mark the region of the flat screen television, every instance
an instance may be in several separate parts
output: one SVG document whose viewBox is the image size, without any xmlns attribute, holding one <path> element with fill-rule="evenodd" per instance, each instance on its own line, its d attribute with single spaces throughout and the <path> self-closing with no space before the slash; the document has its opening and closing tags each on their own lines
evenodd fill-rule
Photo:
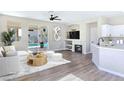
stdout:
<svg viewBox="0 0 124 93">
<path fill-rule="evenodd" d="M 69 39 L 80 39 L 80 31 L 72 31 L 74 32 L 69 32 Z"/>
</svg>

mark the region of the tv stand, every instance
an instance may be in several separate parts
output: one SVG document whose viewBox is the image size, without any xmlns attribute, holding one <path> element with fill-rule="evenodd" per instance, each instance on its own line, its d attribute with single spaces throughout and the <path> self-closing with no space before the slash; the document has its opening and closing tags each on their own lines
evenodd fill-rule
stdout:
<svg viewBox="0 0 124 93">
<path fill-rule="evenodd" d="M 71 50 L 69 51 L 75 52 L 75 45 L 79 45 L 83 46 L 83 45 L 81 40 L 79 39 L 67 39 L 66 38 L 65 43 L 66 50 Z M 83 49 L 83 48 L 82 46 L 82 51 Z"/>
</svg>

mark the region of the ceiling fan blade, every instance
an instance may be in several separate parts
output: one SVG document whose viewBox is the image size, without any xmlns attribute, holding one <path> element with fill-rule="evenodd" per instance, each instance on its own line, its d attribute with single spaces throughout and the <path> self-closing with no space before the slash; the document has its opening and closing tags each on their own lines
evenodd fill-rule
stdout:
<svg viewBox="0 0 124 93">
<path fill-rule="evenodd" d="M 57 18 L 60 16 L 49 15 L 52 17 L 48 18 L 52 21 L 55 20 L 62 20 Z"/>
<path fill-rule="evenodd" d="M 53 18 L 49 18 L 51 20 L 55 20 Z"/>
<path fill-rule="evenodd" d="M 53 19 L 56 20 L 62 20 L 60 19 Z"/>
<path fill-rule="evenodd" d="M 55 16 L 54 19 L 59 17 L 57 16 Z"/>
</svg>

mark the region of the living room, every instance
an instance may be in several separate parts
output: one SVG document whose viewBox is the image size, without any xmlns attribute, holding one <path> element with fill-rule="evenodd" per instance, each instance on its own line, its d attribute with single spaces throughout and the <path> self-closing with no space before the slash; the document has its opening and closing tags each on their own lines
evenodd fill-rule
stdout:
<svg viewBox="0 0 124 93">
<path fill-rule="evenodd" d="M 0 25 L 1 24 L 1 34 L 3 35 L 2 33 L 7 32 L 11 32 L 13 29 L 15 33 L 14 37 L 17 37 L 13 39 L 14 42 L 12 42 L 11 46 L 13 46 L 12 49 L 14 46 L 14 50 L 13 48 L 14 52 L 15 50 L 19 52 L 17 54 L 21 55 L 21 56 L 20 60 L 22 61 L 26 60 L 27 56 L 28 54 L 29 56 L 29 52 L 34 53 L 32 54 L 36 54 L 38 51 L 43 50 L 41 51 L 46 50 L 52 50 L 52 52 L 55 50 L 64 50 L 64 44 L 65 46 L 64 38 L 65 40 L 65 35 L 66 34 L 62 33 L 61 34 L 63 38 L 62 38 L 58 41 L 59 40 L 54 40 L 53 38 L 54 34 L 53 32 L 56 26 L 57 27 L 61 27 L 61 29 L 64 33 L 68 28 L 68 25 L 67 25 L 63 23 L 52 22 L 42 21 L 36 19 L 26 18 L 11 16 L 1 14 L 0 17 L 1 21 Z M 47 47 L 39 48 L 42 46 L 39 46 L 41 42 L 39 41 L 31 43 L 29 43 L 29 32 L 36 32 L 35 30 L 36 28 L 37 32 L 39 32 L 43 29 L 42 28 L 46 30 L 48 35 L 47 35 L 48 37 L 46 41 L 49 43 L 45 46 Z M 9 72 L 5 71 L 1 72 L 1 76 L 2 76 L 6 75 L 11 74 L 10 68 L 9 70 L 8 68 Z M 3 46 L 6 44 L 2 42 L 2 38 L 1 41 L 1 46 Z M 42 67 L 46 69 L 48 67 L 53 65 L 49 65 L 49 66 L 44 67 Z M 35 37 L 37 38 L 38 36 L 38 40 L 40 38 L 39 36 L 41 35 L 39 35 Z M 18 33 L 19 35 L 19 30 L 20 28 L 20 33 L 21 33 L 19 37 Z M 4 66 L 5 69 L 1 68 L 2 70 L 6 70 L 6 66 L 5 68 Z M 57 52 L 56 55 L 54 53 L 55 58 L 57 56 Z M 40 43 L 39 44 L 37 47 L 36 43 Z M 36 38 L 32 36 L 31 39 L 34 38 Z M 54 65 L 52 66 L 56 65 L 58 64 L 52 64 Z M 13 59 L 15 58 L 12 58 L 13 62 L 14 61 Z M 4 62 L 6 60 L 4 59 L 3 59 Z M 18 71 L 17 69 L 16 73 Z M 8 51 L 7 49 L 6 51 Z M 9 54 L 8 56 L 10 56 Z M 2 61 L 2 59 L 0 60 Z M 32 31 L 33 30 L 35 31 Z M 34 45 L 31 45 L 32 44 Z M 59 57 L 59 54 L 58 55 Z M 61 54 L 60 55 L 61 57 Z M 60 63 L 61 65 L 61 62 Z"/>
<path fill-rule="evenodd" d="M 99 55 L 96 55 L 99 48 L 109 47 L 113 48 L 112 45 L 118 49 L 123 46 L 123 33 L 122 33 L 124 21 L 123 12 L 90 12 L 60 11 L 41 11 L 33 12 L 35 11 L 7 12 L 2 11 L 0 15 L 1 41 L 0 43 L 1 51 L 0 61 L 1 65 L 0 69 L 0 79 L 3 80 L 32 80 L 30 81 L 37 80 L 48 80 L 53 81 L 58 80 L 62 81 L 65 80 L 69 81 L 73 80 L 75 81 L 80 80 L 78 81 L 87 80 L 123 80 L 123 71 L 116 66 L 123 63 L 116 64 L 115 69 L 105 66 L 107 65 L 102 64 L 102 69 L 101 69 L 98 61 Z M 114 30 L 121 29 L 115 34 Z M 105 42 L 99 41 L 102 37 Z M 98 42 L 101 45 L 96 46 Z M 93 65 L 96 64 L 97 68 Z M 112 29 L 112 32 L 108 32 Z M 114 43 L 118 41 L 120 43 Z M 96 74 L 97 72 L 97 76 L 93 76 Z M 80 67 L 85 68 L 84 70 Z M 91 74 L 92 70 L 94 73 Z M 43 16 L 40 18 L 41 14 Z M 71 14 L 73 16 L 70 18 Z M 43 74 L 48 73 L 45 75 Z M 41 74 L 38 76 L 36 75 Z M 77 71 L 74 70 L 77 69 Z M 104 77 L 101 76 L 104 75 Z"/>
<path fill-rule="evenodd" d="M 43 92 L 48 93 L 80 93 L 84 92 L 89 93 L 97 93 L 101 92 L 105 93 L 108 92 L 112 93 L 123 92 L 124 69 L 124 9 L 124 5 L 123 0 L 29 0 L 1 0 L 0 5 L 0 92 L 7 93 L 17 93 L 17 92 L 21 93 L 25 92 L 32 93 L 39 93 Z"/>
</svg>

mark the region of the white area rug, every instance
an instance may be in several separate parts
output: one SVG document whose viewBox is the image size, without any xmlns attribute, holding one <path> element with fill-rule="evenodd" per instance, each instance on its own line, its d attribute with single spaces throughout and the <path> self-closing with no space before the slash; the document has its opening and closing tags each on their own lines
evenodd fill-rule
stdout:
<svg viewBox="0 0 124 93">
<path fill-rule="evenodd" d="M 22 76 L 30 74 L 36 72 L 45 70 L 53 67 L 58 66 L 63 64 L 70 63 L 70 61 L 64 59 L 62 60 L 57 62 L 53 61 L 48 61 L 48 63 L 42 66 L 36 67 L 28 65 L 27 64 L 26 62 L 22 62 L 21 65 L 21 71 L 19 73 L 11 75 L 9 75 L 1 77 L 0 78 L 1 82 L 3 79 L 3 81 L 12 79 Z"/>
<path fill-rule="evenodd" d="M 58 81 L 83 81 L 83 80 L 72 74 L 70 74 L 61 79 Z"/>
</svg>

